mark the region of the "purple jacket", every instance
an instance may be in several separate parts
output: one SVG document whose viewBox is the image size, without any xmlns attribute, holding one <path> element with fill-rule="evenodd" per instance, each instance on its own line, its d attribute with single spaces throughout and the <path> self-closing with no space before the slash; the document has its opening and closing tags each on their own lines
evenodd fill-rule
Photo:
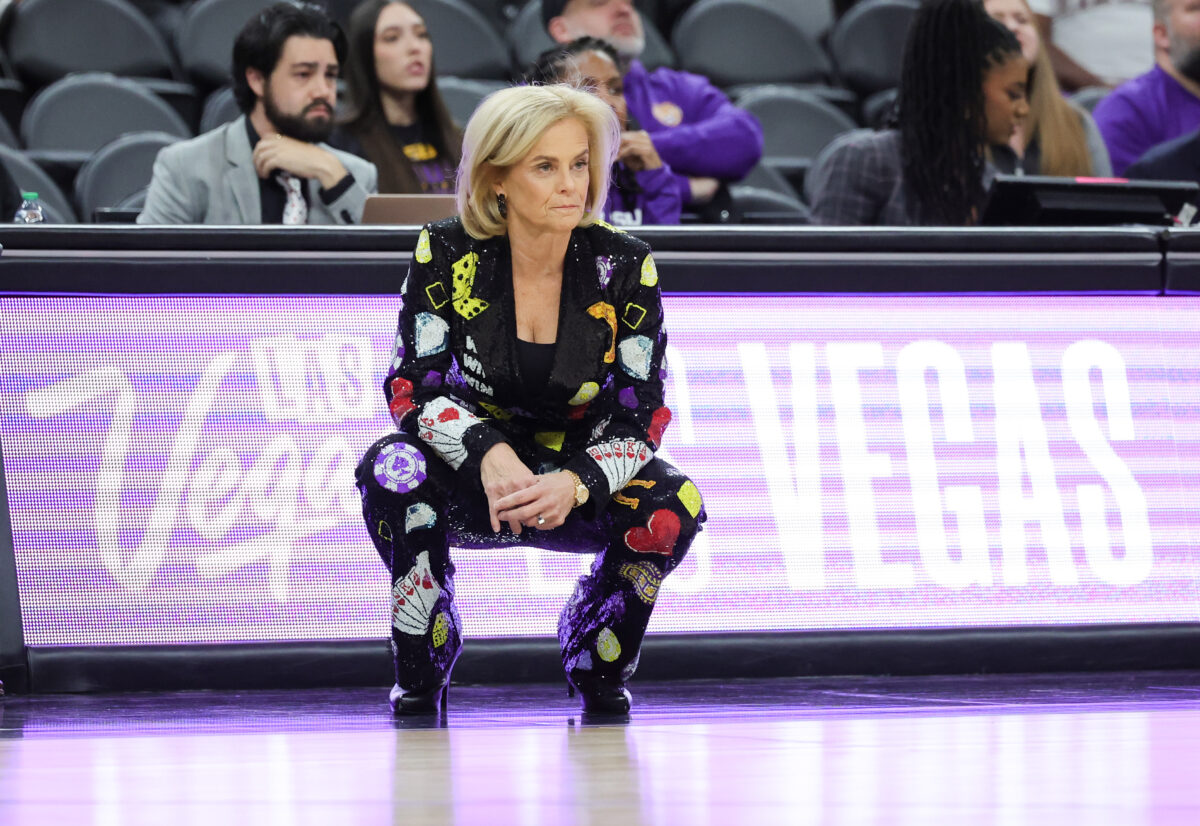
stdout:
<svg viewBox="0 0 1200 826">
<path fill-rule="evenodd" d="M 1127 167 L 1153 147 L 1200 127 L 1200 99 L 1188 91 L 1158 65 L 1152 70 L 1119 86 L 1096 106 L 1093 116 L 1108 148 L 1114 173 L 1122 176 Z"/>
<path fill-rule="evenodd" d="M 675 181 L 676 177 L 668 164 L 664 163 L 660 168 L 632 173 L 640 192 L 632 193 L 624 191 L 618 186 L 616 164 L 614 168 L 603 212 L 606 221 L 617 227 L 644 225 L 678 225 L 681 219 L 682 205 L 680 193 Z"/>
<path fill-rule="evenodd" d="M 725 95 L 702 76 L 661 67 L 651 73 L 635 59 L 624 78 L 626 100 L 629 112 L 650 135 L 660 156 L 674 171 L 674 178 L 683 204 L 690 200 L 689 176 L 736 180 L 745 176 L 761 157 L 763 146 L 762 128 L 753 115 L 733 105 Z"/>
</svg>

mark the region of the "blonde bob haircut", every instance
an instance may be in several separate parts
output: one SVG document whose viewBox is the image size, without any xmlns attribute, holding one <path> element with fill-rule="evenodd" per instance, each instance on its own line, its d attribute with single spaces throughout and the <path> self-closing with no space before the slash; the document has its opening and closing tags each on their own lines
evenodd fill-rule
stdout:
<svg viewBox="0 0 1200 826">
<path fill-rule="evenodd" d="M 619 127 L 616 115 L 608 105 L 595 95 L 566 84 L 513 86 L 491 94 L 479 105 L 465 127 L 456 190 L 457 206 L 465 231 L 479 240 L 507 234 L 507 223 L 501 216 L 493 185 L 506 171 L 525 157 L 548 129 L 566 118 L 578 118 L 589 136 L 589 189 L 579 226 L 588 226 L 600 219 L 608 192 L 610 171 L 619 147 Z"/>
</svg>

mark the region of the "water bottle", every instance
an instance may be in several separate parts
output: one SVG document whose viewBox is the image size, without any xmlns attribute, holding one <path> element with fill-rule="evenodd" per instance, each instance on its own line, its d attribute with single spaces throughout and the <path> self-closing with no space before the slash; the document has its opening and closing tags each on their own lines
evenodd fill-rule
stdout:
<svg viewBox="0 0 1200 826">
<path fill-rule="evenodd" d="M 37 192 L 22 192 L 23 200 L 13 219 L 14 223 L 23 224 L 37 224 L 46 222 L 45 214 Z"/>
</svg>

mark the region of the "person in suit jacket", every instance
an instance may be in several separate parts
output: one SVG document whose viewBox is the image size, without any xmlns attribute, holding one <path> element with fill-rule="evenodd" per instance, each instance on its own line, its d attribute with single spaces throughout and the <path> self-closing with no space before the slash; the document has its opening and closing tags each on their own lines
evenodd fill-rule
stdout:
<svg viewBox="0 0 1200 826">
<path fill-rule="evenodd" d="M 655 455 L 671 415 L 664 402 L 666 336 L 656 267 L 647 244 L 600 221 L 619 135 L 616 115 L 599 97 L 564 85 L 514 87 L 495 92 L 480 104 L 466 127 L 457 190 L 459 215 L 423 228 L 404 284 L 396 347 L 383 389 L 398 431 L 373 444 L 355 470 L 368 531 L 392 578 L 392 640 L 396 683 L 390 698 L 396 713 L 438 712 L 462 644 L 449 547 L 533 546 L 562 551 L 599 551 L 589 575 L 580 579 L 558 622 L 563 670 L 589 713 L 628 713 L 631 700 L 625 685 L 637 667 L 640 645 L 663 579 L 680 563 L 706 516 L 699 491 L 686 476 Z"/>
<path fill-rule="evenodd" d="M 332 132 L 338 70 L 346 55 L 346 36 L 321 8 L 310 4 L 278 3 L 255 15 L 240 32 L 233 47 L 234 95 L 244 116 L 196 138 L 164 148 L 157 156 L 144 208 L 137 221 L 142 224 L 351 224 L 359 222 L 367 195 L 376 191 L 377 173 L 373 164 L 322 143 Z"/>
</svg>

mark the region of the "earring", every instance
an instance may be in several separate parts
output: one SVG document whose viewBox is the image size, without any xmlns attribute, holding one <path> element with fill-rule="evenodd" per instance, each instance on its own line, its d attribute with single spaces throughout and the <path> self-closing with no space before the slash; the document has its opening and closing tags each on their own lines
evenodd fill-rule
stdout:
<svg viewBox="0 0 1200 826">
<path fill-rule="evenodd" d="M 506 219 L 507 217 L 507 209 L 506 198 L 504 194 L 497 194 L 497 200 L 498 208 L 501 218 Z"/>
</svg>

